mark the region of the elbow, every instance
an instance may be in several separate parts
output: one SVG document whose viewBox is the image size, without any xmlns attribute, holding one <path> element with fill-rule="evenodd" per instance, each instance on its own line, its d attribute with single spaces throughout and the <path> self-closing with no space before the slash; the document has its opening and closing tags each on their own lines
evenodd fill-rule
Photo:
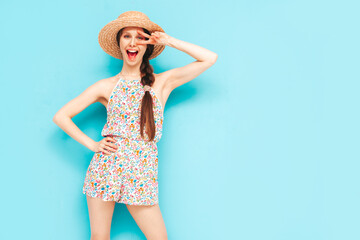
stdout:
<svg viewBox="0 0 360 240">
<path fill-rule="evenodd" d="M 57 124 L 59 116 L 57 115 L 59 114 L 55 114 L 52 119 L 52 121 L 56 124 Z"/>
<path fill-rule="evenodd" d="M 52 121 L 56 124 L 58 125 L 68 119 L 70 119 L 73 117 L 71 116 L 66 115 L 66 113 L 60 111 L 56 113 L 53 117 Z"/>
<path fill-rule="evenodd" d="M 62 119 L 62 115 L 58 113 L 57 113 L 53 116 L 52 120 L 54 123 L 58 125 L 58 124 L 61 120 L 59 119 Z"/>
<path fill-rule="evenodd" d="M 210 60 L 211 65 L 215 64 L 216 60 L 217 61 L 218 56 L 215 52 L 214 55 Z"/>
</svg>

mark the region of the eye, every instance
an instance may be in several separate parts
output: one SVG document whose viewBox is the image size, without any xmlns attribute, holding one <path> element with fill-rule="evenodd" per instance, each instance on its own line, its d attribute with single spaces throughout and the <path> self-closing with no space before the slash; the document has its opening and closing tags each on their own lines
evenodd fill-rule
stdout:
<svg viewBox="0 0 360 240">
<path fill-rule="evenodd" d="M 138 37 L 139 39 L 143 39 L 143 37 L 141 36 Z"/>
<path fill-rule="evenodd" d="M 125 38 L 129 36 L 130 35 L 126 35 L 124 36 Z"/>
</svg>

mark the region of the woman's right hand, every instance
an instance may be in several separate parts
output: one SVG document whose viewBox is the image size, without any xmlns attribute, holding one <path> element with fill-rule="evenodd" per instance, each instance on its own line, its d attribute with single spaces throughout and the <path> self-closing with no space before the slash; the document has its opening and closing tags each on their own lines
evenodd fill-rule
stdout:
<svg viewBox="0 0 360 240">
<path fill-rule="evenodd" d="M 101 140 L 102 141 L 96 142 L 95 143 L 93 149 L 94 152 L 100 152 L 100 151 L 106 154 L 106 155 L 110 155 L 112 152 L 116 152 L 118 148 L 119 147 L 115 144 L 114 143 L 116 143 L 116 141 L 114 138 L 110 137 L 106 137 Z M 111 142 L 115 142 L 113 143 Z"/>
</svg>

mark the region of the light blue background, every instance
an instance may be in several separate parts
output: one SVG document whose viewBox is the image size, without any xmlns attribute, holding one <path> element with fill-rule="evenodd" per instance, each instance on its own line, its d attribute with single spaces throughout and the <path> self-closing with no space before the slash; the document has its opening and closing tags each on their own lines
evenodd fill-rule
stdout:
<svg viewBox="0 0 360 240">
<path fill-rule="evenodd" d="M 185 239 L 307 240 L 360 239 L 359 148 L 359 5 L 357 1 L 264 1 L 75 1 L 63 0 L 59 1 L 9 1 L 1 3 L 1 125 L 1 239 L 90 239 L 90 229 L 85 195 L 81 192 L 85 174 L 93 153 L 70 137 L 52 122 L 53 115 L 64 105 L 98 80 L 112 76 L 121 70 L 122 62 L 104 53 L 97 42 L 98 32 L 107 23 L 115 19 L 124 11 L 141 10 L 173 37 L 205 47 L 219 54 L 216 64 L 192 81 L 174 90 L 166 103 L 163 133 L 159 146 L 160 205 L 170 240 Z M 95 140 L 101 140 L 100 132 L 106 120 L 106 109 L 99 103 L 95 103 L 72 119 L 79 128 Z M 111 233 L 113 239 L 146 239 L 123 204 L 116 204 Z M 167 47 L 159 57 L 151 61 L 156 73 L 183 66 L 195 60 L 177 49 Z"/>
</svg>

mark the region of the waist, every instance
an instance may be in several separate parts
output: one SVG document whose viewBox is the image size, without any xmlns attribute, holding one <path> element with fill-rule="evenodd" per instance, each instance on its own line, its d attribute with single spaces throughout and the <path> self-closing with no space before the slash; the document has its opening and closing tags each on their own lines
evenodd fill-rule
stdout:
<svg viewBox="0 0 360 240">
<path fill-rule="evenodd" d="M 108 135 L 103 136 L 105 137 L 109 137 L 113 138 L 118 141 L 122 140 L 131 141 L 135 141 L 149 143 L 157 143 L 154 141 L 150 141 L 150 142 L 144 139 L 138 138 L 134 138 L 126 136 L 116 135 L 110 134 Z"/>
</svg>

